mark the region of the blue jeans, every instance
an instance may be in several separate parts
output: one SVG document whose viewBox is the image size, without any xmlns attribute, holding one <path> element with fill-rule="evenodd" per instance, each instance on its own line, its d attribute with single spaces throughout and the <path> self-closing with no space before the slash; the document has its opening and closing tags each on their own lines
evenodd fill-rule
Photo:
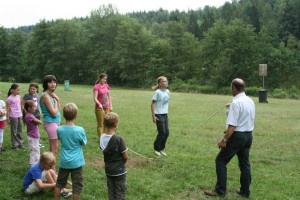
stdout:
<svg viewBox="0 0 300 200">
<path fill-rule="evenodd" d="M 169 135 L 168 120 L 168 114 L 158 114 L 154 115 L 158 118 L 158 121 L 156 121 L 157 129 L 158 133 L 156 138 L 154 142 L 154 150 L 159 151 L 164 150 L 165 148 L 166 142 Z"/>
<path fill-rule="evenodd" d="M 225 149 L 221 149 L 215 161 L 216 165 L 217 182 L 215 188 L 218 193 L 225 196 L 226 190 L 227 174 L 227 170 L 226 166 L 235 155 L 237 155 L 238 159 L 239 166 L 241 174 L 240 175 L 240 182 L 241 186 L 240 189 L 241 193 L 245 196 L 249 196 L 250 194 L 251 175 L 249 158 L 249 154 L 252 143 L 252 132 L 241 132 L 235 131 L 227 142 Z"/>
</svg>

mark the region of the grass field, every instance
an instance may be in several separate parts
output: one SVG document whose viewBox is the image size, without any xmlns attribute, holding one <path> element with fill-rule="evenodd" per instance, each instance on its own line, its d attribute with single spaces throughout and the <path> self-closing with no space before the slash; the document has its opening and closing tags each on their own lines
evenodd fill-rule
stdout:
<svg viewBox="0 0 300 200">
<path fill-rule="evenodd" d="M 216 113 L 211 119 L 205 122 L 209 117 L 225 104 L 231 102 L 232 96 L 175 93 L 171 93 L 169 112 L 169 118 L 170 136 L 168 140 L 166 151 L 169 156 L 157 158 L 153 151 L 153 144 L 156 134 L 156 127 L 151 120 L 150 104 L 153 91 L 125 89 L 116 88 L 112 87 L 111 91 L 114 111 L 120 115 L 120 124 L 117 133 L 125 138 L 128 148 L 142 155 L 153 159 L 145 159 L 129 151 L 129 160 L 127 164 L 127 200 L 150 200 L 154 199 L 181 200 L 188 200 L 209 199 L 203 193 L 203 189 L 213 188 L 216 180 L 214 160 L 219 150 L 215 145 L 222 136 L 225 126 L 225 108 Z M 257 97 L 254 100 L 257 109 L 253 143 L 250 156 L 252 171 L 251 199 L 276 199 L 280 200 L 287 199 L 300 199 L 300 174 L 299 170 L 300 160 L 300 108 L 299 101 L 291 100 L 268 99 L 269 104 L 260 104 Z M 56 91 L 63 105 L 68 102 L 75 102 L 79 109 L 79 115 L 76 123 L 84 128 L 86 132 L 88 143 L 84 150 L 86 165 L 84 169 L 84 190 L 81 196 L 82 200 L 103 199 L 108 199 L 102 152 L 99 150 L 93 99 L 92 98 L 92 86 L 70 85 L 71 91 L 65 91 L 61 84 Z M 8 151 L 0 153 L 0 199 L 24 200 L 29 199 L 53 199 L 53 191 L 49 190 L 33 196 L 26 196 L 22 190 L 23 178 L 29 167 L 28 158 L 29 158 L 28 147 L 21 151 L 11 150 L 10 129 L 7 125 L 4 137 L 4 145 Z M 225 199 L 242 199 L 234 192 L 239 186 L 239 171 L 236 157 L 228 165 L 228 192 Z M 5 99 L 10 83 L 0 83 L 1 99 Z M 42 143 L 46 146 L 42 151 L 48 150 L 48 141 L 44 129 L 40 127 Z M 29 84 L 21 84 L 21 95 L 27 92 Z M 23 138 L 26 138 L 26 127 L 23 127 Z"/>
</svg>

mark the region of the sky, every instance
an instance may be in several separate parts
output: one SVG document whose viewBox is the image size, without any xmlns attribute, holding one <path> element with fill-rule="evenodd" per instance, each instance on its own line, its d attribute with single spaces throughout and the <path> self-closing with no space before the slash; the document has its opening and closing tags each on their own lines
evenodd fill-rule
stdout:
<svg viewBox="0 0 300 200">
<path fill-rule="evenodd" d="M 70 19 L 76 17 L 84 17 L 89 16 L 91 11 L 97 9 L 101 6 L 111 4 L 118 9 L 119 12 L 123 14 L 135 11 L 144 11 L 157 10 L 160 8 L 171 11 L 177 9 L 181 11 L 195 10 L 203 7 L 206 5 L 219 7 L 223 5 L 226 1 L 231 2 L 230 0 L 0 0 L 0 27 L 2 26 L 6 28 L 15 28 L 22 26 L 34 25 L 43 19 L 47 20 L 58 19 Z"/>
</svg>

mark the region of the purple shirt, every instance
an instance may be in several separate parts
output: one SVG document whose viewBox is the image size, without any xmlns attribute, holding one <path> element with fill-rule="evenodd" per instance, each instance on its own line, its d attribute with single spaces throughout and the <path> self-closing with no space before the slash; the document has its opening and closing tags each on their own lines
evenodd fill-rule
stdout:
<svg viewBox="0 0 300 200">
<path fill-rule="evenodd" d="M 27 128 L 27 134 L 29 137 L 36 138 L 40 138 L 39 128 L 38 128 L 37 124 L 33 121 L 35 118 L 33 114 L 31 113 L 27 113 L 25 117 L 25 121 Z"/>
<path fill-rule="evenodd" d="M 7 98 L 6 102 L 9 106 L 10 108 L 9 113 L 9 117 L 16 118 L 22 117 L 21 102 L 21 100 L 20 95 L 16 95 L 16 96 L 11 95 Z"/>
</svg>

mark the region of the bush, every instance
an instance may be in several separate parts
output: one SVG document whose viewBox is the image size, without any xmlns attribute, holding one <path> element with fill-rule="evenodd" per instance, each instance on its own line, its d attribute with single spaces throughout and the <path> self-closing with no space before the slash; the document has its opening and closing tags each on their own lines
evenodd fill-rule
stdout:
<svg viewBox="0 0 300 200">
<path fill-rule="evenodd" d="M 288 97 L 288 95 L 283 88 L 278 88 L 274 89 L 271 93 L 271 95 L 274 99 L 275 98 L 283 99 Z"/>
<path fill-rule="evenodd" d="M 299 95 L 300 93 L 299 89 L 295 86 L 293 85 L 288 91 L 288 95 L 290 99 L 299 99 Z"/>
<path fill-rule="evenodd" d="M 256 97 L 260 94 L 259 93 L 260 88 L 256 86 L 251 86 L 253 87 L 246 87 L 245 93 L 250 96 L 252 96 Z"/>
</svg>

